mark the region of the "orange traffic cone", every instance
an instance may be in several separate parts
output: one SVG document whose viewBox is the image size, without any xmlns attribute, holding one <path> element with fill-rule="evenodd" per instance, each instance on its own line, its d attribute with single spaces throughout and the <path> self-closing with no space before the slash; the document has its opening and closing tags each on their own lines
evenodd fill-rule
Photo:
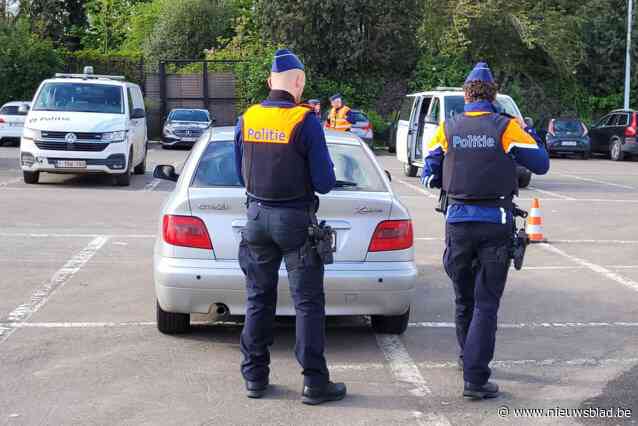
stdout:
<svg viewBox="0 0 638 426">
<path fill-rule="evenodd" d="M 534 243 L 547 242 L 543 234 L 543 221 L 542 214 L 540 206 L 540 202 L 538 198 L 534 198 L 532 202 L 531 208 L 528 216 L 526 230 L 530 242 Z"/>
</svg>

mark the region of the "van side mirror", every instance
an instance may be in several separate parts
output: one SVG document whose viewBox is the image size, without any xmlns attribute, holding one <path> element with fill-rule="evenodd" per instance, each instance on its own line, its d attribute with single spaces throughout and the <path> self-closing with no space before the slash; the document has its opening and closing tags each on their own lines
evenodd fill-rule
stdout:
<svg viewBox="0 0 638 426">
<path fill-rule="evenodd" d="M 29 105 L 25 103 L 21 104 L 20 104 L 18 108 L 18 112 L 21 114 L 27 114 L 29 111 Z"/>
<path fill-rule="evenodd" d="M 131 119 L 138 119 L 145 118 L 145 110 L 142 108 L 136 108 L 132 110 L 130 116 Z"/>
<path fill-rule="evenodd" d="M 390 182 L 392 181 L 392 177 L 390 172 L 388 170 L 384 170 L 385 173 L 387 177 Z"/>
<path fill-rule="evenodd" d="M 154 178 L 172 181 L 176 183 L 179 178 L 179 174 L 177 174 L 173 165 L 159 165 L 154 169 L 153 176 Z"/>
</svg>

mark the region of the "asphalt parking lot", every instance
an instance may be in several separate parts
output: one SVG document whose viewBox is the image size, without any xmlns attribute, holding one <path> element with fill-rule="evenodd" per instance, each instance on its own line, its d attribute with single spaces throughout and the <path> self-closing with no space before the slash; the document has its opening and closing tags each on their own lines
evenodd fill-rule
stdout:
<svg viewBox="0 0 638 426">
<path fill-rule="evenodd" d="M 600 158 L 590 160 L 554 159 L 548 176 L 534 177 L 530 188 L 521 191 L 520 206 L 528 208 L 533 197 L 540 197 L 549 244 L 530 246 L 524 271 L 512 271 L 502 303 L 493 376 L 505 393 L 495 401 L 473 402 L 461 399 L 462 379 L 455 367 L 457 350 L 454 330 L 452 287 L 440 264 L 443 250 L 443 218 L 434 212 L 437 194 L 423 190 L 416 178 L 405 178 L 394 156 L 380 155 L 380 163 L 393 174 L 393 187 L 412 211 L 419 276 L 409 330 L 401 337 L 374 334 L 364 318 L 345 318 L 328 321 L 328 357 L 333 379 L 349 384 L 349 396 L 344 401 L 311 408 L 300 403 L 301 375 L 293 355 L 294 323 L 286 319 L 278 322 L 276 342 L 272 350 L 272 392 L 262 400 L 247 400 L 239 370 L 239 322 L 197 325 L 191 334 L 177 337 L 160 335 L 155 326 L 152 251 L 160 205 L 174 185 L 147 175 L 134 177 L 131 188 L 113 187 L 109 178 L 94 176 L 43 175 L 40 185 L 24 185 L 19 169 L 16 148 L 2 147 L 0 151 L 0 412 L 0 424 L 15 425 L 344 425 L 591 424 L 637 424 L 638 416 L 638 161 L 614 162 Z M 633 418 L 623 419 L 525 416 L 519 409 L 587 408 L 632 410 Z M 189 152 L 151 149 L 149 170 L 161 163 L 180 164 Z"/>
</svg>

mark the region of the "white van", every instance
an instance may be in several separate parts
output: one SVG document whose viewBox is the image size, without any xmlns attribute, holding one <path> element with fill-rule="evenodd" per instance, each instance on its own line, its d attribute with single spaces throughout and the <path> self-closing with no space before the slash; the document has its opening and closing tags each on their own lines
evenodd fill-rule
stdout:
<svg viewBox="0 0 638 426">
<path fill-rule="evenodd" d="M 56 173 L 101 173 L 114 175 L 117 186 L 130 186 L 131 174 L 144 174 L 146 169 L 147 143 L 147 129 L 143 96 L 138 85 L 124 81 L 124 77 L 93 75 L 91 67 L 86 67 L 83 74 L 56 74 L 55 78 L 43 81 L 37 91 L 27 116 L 22 137 L 19 157 L 25 183 L 37 184 L 41 172 Z"/>
<path fill-rule="evenodd" d="M 464 93 L 462 88 L 451 88 L 441 87 L 431 91 L 409 94 L 404 98 L 398 118 L 396 136 L 396 155 L 398 160 L 403 163 L 405 176 L 416 177 L 419 168 L 423 168 L 425 158 L 428 152 L 427 147 L 428 143 L 434 135 L 441 122 L 464 112 Z M 513 99 L 506 95 L 498 94 L 495 102 L 497 109 L 512 116 L 522 118 L 522 114 Z M 531 172 L 520 165 L 518 169 L 519 187 L 525 187 L 531 182 Z"/>
</svg>

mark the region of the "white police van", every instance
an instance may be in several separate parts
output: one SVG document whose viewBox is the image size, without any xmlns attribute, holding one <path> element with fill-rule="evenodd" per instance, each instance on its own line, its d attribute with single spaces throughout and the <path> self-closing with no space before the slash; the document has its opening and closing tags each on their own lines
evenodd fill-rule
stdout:
<svg viewBox="0 0 638 426">
<path fill-rule="evenodd" d="M 462 88 L 439 87 L 431 91 L 409 94 L 404 98 L 398 118 L 396 134 L 396 155 L 398 160 L 403 163 L 405 176 L 416 177 L 419 168 L 423 168 L 425 164 L 425 158 L 428 152 L 427 148 L 429 141 L 433 138 L 440 123 L 464 112 L 464 93 Z M 522 118 L 521 112 L 513 99 L 507 95 L 497 94 L 495 105 L 500 111 L 515 117 Z M 523 188 L 529 185 L 531 178 L 531 172 L 520 165 L 518 171 L 519 187 Z"/>
<path fill-rule="evenodd" d="M 85 67 L 84 74 L 56 74 L 54 78 L 43 81 L 37 91 L 25 121 L 19 156 L 25 183 L 34 184 L 38 182 L 40 173 L 100 173 L 113 175 L 118 186 L 130 186 L 131 174 L 144 174 L 146 169 L 147 143 L 147 129 L 143 96 L 138 85 L 124 81 L 125 77 L 94 75 L 92 67 Z"/>
</svg>

